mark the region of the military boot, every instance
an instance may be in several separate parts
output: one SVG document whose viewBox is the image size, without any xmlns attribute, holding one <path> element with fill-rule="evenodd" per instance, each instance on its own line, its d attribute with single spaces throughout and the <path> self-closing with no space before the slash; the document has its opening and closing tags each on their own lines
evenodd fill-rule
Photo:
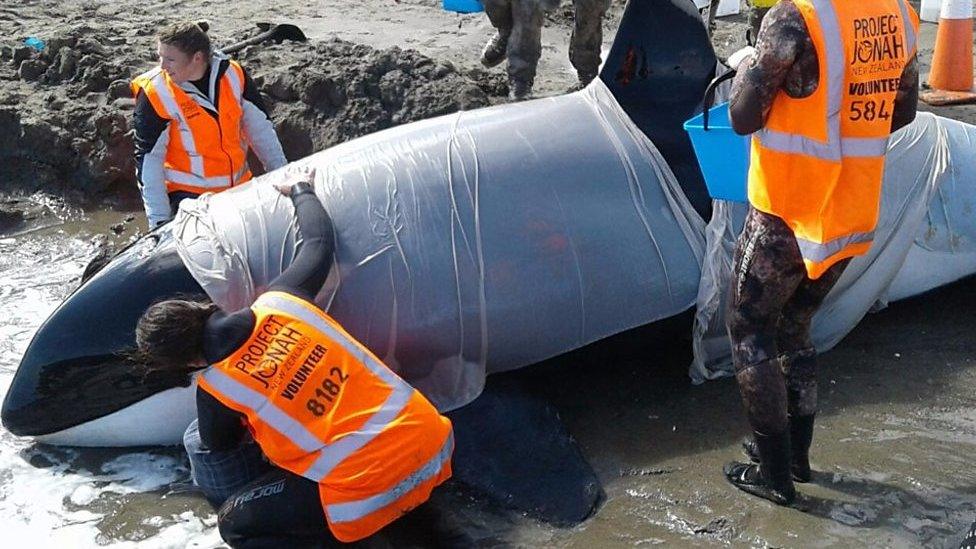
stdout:
<svg viewBox="0 0 976 549">
<path fill-rule="evenodd" d="M 483 49 L 480 61 L 485 67 L 490 68 L 496 66 L 505 60 L 509 35 L 506 33 L 497 32 L 486 44 Z"/>
<path fill-rule="evenodd" d="M 510 101 L 522 101 L 530 98 L 533 82 L 519 79 L 509 79 L 509 97 Z"/>
<path fill-rule="evenodd" d="M 583 89 L 599 75 L 595 72 L 585 72 L 577 71 L 579 84 L 579 89 Z"/>
</svg>

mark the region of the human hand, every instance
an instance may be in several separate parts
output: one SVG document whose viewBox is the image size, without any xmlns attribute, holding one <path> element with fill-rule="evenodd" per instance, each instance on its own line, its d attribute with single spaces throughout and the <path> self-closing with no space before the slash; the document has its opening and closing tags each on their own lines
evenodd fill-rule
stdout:
<svg viewBox="0 0 976 549">
<path fill-rule="evenodd" d="M 289 171 L 288 177 L 286 181 L 282 183 L 274 184 L 274 188 L 280 192 L 283 196 L 291 196 L 294 186 L 304 183 L 312 187 L 315 175 L 315 168 L 305 166 L 303 167 L 294 169 Z"/>
<path fill-rule="evenodd" d="M 741 63 L 750 57 L 755 55 L 756 49 L 752 46 L 745 46 L 731 55 L 727 61 L 727 65 L 736 71 Z"/>
</svg>

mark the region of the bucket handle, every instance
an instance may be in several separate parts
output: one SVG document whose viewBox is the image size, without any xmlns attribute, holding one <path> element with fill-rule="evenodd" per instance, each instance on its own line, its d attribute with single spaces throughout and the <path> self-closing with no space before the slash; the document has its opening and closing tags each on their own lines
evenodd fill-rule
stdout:
<svg viewBox="0 0 976 549">
<path fill-rule="evenodd" d="M 703 99 L 703 130 L 708 131 L 709 110 L 713 107 L 715 91 L 718 85 L 727 80 L 731 79 L 736 75 L 736 71 L 733 69 L 720 76 L 713 79 L 707 87 Z"/>
</svg>

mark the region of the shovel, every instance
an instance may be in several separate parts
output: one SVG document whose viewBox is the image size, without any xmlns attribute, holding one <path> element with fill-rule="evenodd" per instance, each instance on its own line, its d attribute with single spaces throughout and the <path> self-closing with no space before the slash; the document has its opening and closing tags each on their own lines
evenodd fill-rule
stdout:
<svg viewBox="0 0 976 549">
<path fill-rule="evenodd" d="M 276 24 L 272 26 L 267 23 L 258 23 L 258 27 L 265 31 L 253 37 L 221 49 L 224 54 L 233 54 L 243 49 L 248 46 L 271 40 L 279 43 L 285 40 L 290 40 L 302 42 L 308 41 L 303 31 L 297 26 L 292 24 Z"/>
</svg>

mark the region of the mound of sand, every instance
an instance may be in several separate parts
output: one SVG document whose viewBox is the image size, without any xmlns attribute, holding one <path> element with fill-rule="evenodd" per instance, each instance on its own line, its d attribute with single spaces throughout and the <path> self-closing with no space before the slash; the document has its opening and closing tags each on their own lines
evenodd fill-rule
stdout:
<svg viewBox="0 0 976 549">
<path fill-rule="evenodd" d="M 483 107 L 508 93 L 504 78 L 477 70 L 462 72 L 449 62 L 439 62 L 413 51 L 396 48 L 377 50 L 365 45 L 332 39 L 324 42 L 298 44 L 290 42 L 245 50 L 239 59 L 255 78 L 267 102 L 288 159 L 296 159 L 356 137 L 401 124 L 457 111 Z"/>
<path fill-rule="evenodd" d="M 48 38 L 41 52 L 13 41 L 0 41 L 0 149 L 0 177 L 22 191 L 46 190 L 76 198 L 97 196 L 109 191 L 136 192 L 131 125 L 132 100 L 128 80 L 153 64 L 153 36 L 144 35 L 117 36 L 105 29 L 80 26 Z M 392 48 L 381 50 L 332 38 L 323 42 L 252 46 L 237 55 L 263 91 L 288 158 L 292 160 L 348 140 L 392 126 L 465 109 L 478 108 L 500 100 L 508 92 L 503 76 L 477 70 L 461 71 L 448 62 L 438 62 L 415 51 Z"/>
</svg>

